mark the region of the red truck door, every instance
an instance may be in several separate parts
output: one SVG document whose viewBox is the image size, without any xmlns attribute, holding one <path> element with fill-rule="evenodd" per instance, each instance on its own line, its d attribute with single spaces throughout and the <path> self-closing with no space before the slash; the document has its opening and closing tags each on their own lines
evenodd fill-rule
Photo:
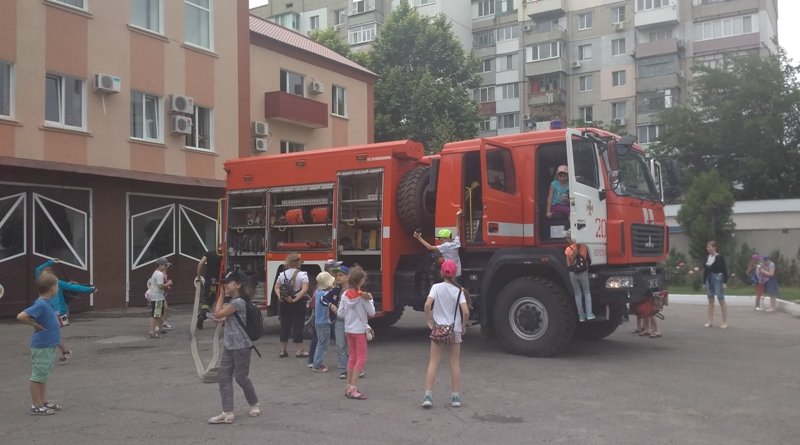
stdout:
<svg viewBox="0 0 800 445">
<path fill-rule="evenodd" d="M 596 146 L 593 142 L 585 138 L 577 131 L 569 129 L 566 136 L 567 148 L 567 157 L 569 169 L 570 225 L 572 237 L 577 243 L 586 244 L 590 253 L 592 264 L 607 264 L 606 234 L 607 212 L 606 201 L 600 199 L 601 190 L 605 188 Z"/>
<path fill-rule="evenodd" d="M 482 139 L 480 148 L 481 154 L 482 182 L 481 186 L 483 198 L 483 238 L 486 245 L 521 245 L 525 237 L 531 237 L 533 233 L 533 224 L 525 224 L 523 217 L 523 210 L 511 148 L 496 141 Z"/>
</svg>

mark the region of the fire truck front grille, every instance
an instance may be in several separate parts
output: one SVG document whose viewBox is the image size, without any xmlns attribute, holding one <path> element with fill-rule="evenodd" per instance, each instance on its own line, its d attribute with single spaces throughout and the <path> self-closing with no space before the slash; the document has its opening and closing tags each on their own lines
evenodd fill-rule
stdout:
<svg viewBox="0 0 800 445">
<path fill-rule="evenodd" d="M 661 255 L 664 249 L 664 227 L 660 225 L 638 224 L 632 224 L 631 229 L 632 251 L 633 256 L 638 256 L 649 257 Z"/>
</svg>

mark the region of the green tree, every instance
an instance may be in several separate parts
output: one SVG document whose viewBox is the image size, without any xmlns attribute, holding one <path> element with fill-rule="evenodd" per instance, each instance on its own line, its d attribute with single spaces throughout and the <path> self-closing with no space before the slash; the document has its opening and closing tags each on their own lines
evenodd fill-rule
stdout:
<svg viewBox="0 0 800 445">
<path fill-rule="evenodd" d="M 706 171 L 714 170 L 727 182 L 734 186 L 734 196 L 738 199 L 769 199 L 800 197 L 800 77 L 800 68 L 793 66 L 783 50 L 779 48 L 778 53 L 764 57 L 754 54 L 727 59 L 724 68 L 715 69 L 699 65 L 694 67 L 693 94 L 684 106 L 665 109 L 658 115 L 663 127 L 660 139 L 651 149 L 657 157 L 678 160 L 686 166 L 688 176 L 693 176 Z"/>
<path fill-rule="evenodd" d="M 309 38 L 316 42 L 321 44 L 339 54 L 352 60 L 353 58 L 353 54 L 348 43 L 338 35 L 336 29 L 332 27 L 329 27 L 324 29 L 318 29 L 314 30 L 309 34 Z"/>
<path fill-rule="evenodd" d="M 712 240 L 716 241 L 719 251 L 724 254 L 729 254 L 732 246 L 732 235 L 735 225 L 732 219 L 734 199 L 731 185 L 724 181 L 715 171 L 699 174 L 693 181 L 685 196 L 685 200 L 677 215 L 677 221 L 684 227 L 690 242 L 689 256 L 702 263 L 707 255 L 705 246 L 708 241 Z"/>
<path fill-rule="evenodd" d="M 404 0 L 388 17 L 374 43 L 366 62 L 371 70 L 379 75 L 375 90 L 375 115 L 376 141 L 384 141 L 402 139 L 414 139 L 425 143 L 427 152 L 438 152 L 446 142 L 475 137 L 479 120 L 478 107 L 471 97 L 471 90 L 480 86 L 479 65 L 474 55 L 465 51 L 462 45 L 454 35 L 451 26 L 442 14 L 432 18 L 422 16 Z"/>
</svg>

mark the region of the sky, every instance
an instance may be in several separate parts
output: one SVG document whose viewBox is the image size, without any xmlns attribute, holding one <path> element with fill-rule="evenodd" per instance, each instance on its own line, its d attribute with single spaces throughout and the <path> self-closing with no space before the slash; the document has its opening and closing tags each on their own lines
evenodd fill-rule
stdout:
<svg viewBox="0 0 800 445">
<path fill-rule="evenodd" d="M 786 49 L 790 58 L 794 59 L 795 64 L 800 64 L 800 27 L 795 20 L 800 16 L 800 1 L 796 0 L 778 0 L 778 10 L 779 14 L 778 27 L 780 44 Z M 266 4 L 268 4 L 269 0 L 249 0 L 250 8 L 257 7 Z"/>
</svg>

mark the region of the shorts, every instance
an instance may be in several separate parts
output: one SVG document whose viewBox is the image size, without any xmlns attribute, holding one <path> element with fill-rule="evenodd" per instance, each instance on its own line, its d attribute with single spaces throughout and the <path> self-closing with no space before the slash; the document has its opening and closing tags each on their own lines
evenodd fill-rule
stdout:
<svg viewBox="0 0 800 445">
<path fill-rule="evenodd" d="M 161 318 L 163 314 L 164 305 L 165 301 L 163 300 L 159 300 L 157 301 L 151 301 L 149 305 L 151 313 L 151 317 L 156 318 Z"/>
<path fill-rule="evenodd" d="M 46 348 L 31 348 L 31 353 L 32 371 L 30 380 L 34 382 L 46 383 L 54 368 L 56 356 L 56 347 L 48 347 Z"/>
</svg>

